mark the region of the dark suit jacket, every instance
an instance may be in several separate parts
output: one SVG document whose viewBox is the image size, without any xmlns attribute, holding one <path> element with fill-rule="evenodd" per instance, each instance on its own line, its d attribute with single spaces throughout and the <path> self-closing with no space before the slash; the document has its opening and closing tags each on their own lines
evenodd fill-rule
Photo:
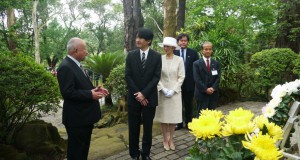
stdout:
<svg viewBox="0 0 300 160">
<path fill-rule="evenodd" d="M 198 53 L 194 50 L 189 48 L 187 48 L 186 53 L 185 70 L 185 79 L 182 85 L 182 90 L 189 92 L 190 91 L 194 91 L 195 85 L 193 75 L 193 63 L 199 59 Z M 175 55 L 180 56 L 180 50 L 175 50 L 174 53 Z"/>
<path fill-rule="evenodd" d="M 148 55 L 146 61 L 146 66 L 144 71 L 143 73 L 140 54 L 140 49 L 135 49 L 137 50 L 130 51 L 127 56 L 126 59 L 125 77 L 128 89 L 128 95 L 127 99 L 128 105 L 132 105 L 136 106 L 140 105 L 140 101 L 139 103 L 135 98 L 134 93 L 140 92 L 147 98 L 149 102 L 148 106 L 153 107 L 154 107 L 158 105 L 158 100 L 157 85 L 160 79 L 162 65 L 161 54 L 158 53 L 151 49 L 149 49 Z"/>
<path fill-rule="evenodd" d="M 194 74 L 195 86 L 195 91 L 194 95 L 196 100 L 202 101 L 206 101 L 208 97 L 206 93 L 205 94 L 206 89 L 210 87 L 214 88 L 215 92 L 211 95 L 212 99 L 213 100 L 217 100 L 218 96 L 219 82 L 220 82 L 221 74 L 221 68 L 220 63 L 213 59 L 211 59 L 210 68 L 211 68 L 211 72 L 208 72 L 206 65 L 202 57 L 200 59 L 194 62 L 193 66 L 194 70 L 193 69 Z M 212 71 L 213 71 L 216 70 L 218 74 L 216 75 L 212 75 Z"/>
<path fill-rule="evenodd" d="M 99 120 L 101 116 L 100 106 L 98 100 L 93 100 L 91 90 L 94 88 L 90 80 L 84 74 L 80 68 L 73 60 L 68 57 L 66 57 L 60 65 L 58 69 L 57 76 L 61 93 L 64 100 L 63 107 L 63 124 L 68 127 L 77 127 L 82 126 L 91 125 L 95 123 Z"/>
</svg>

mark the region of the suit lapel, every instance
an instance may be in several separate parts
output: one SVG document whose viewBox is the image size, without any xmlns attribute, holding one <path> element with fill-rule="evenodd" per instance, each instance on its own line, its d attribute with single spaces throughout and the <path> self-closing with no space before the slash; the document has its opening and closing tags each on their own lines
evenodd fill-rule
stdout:
<svg viewBox="0 0 300 160">
<path fill-rule="evenodd" d="M 202 67 L 199 69 L 203 68 L 205 72 L 209 73 L 208 72 L 208 71 L 205 63 L 202 57 L 199 62 L 200 63 L 199 67 Z"/>
<path fill-rule="evenodd" d="M 185 64 L 189 64 L 190 58 L 190 56 L 191 52 L 190 54 L 188 47 L 186 50 L 186 59 Z"/>
<path fill-rule="evenodd" d="M 180 56 L 180 50 L 174 50 L 174 54 L 178 56 Z"/>
<path fill-rule="evenodd" d="M 211 70 L 215 70 L 216 66 L 215 67 L 215 62 L 212 58 L 211 61 L 211 67 L 210 65 Z"/>
<path fill-rule="evenodd" d="M 140 73 L 142 74 L 143 71 L 142 70 L 141 58 L 140 54 L 140 50 L 138 49 L 137 49 L 134 54 L 134 57 L 135 63 Z"/>
<path fill-rule="evenodd" d="M 150 49 L 149 50 L 146 61 L 145 66 L 144 74 L 146 72 L 147 70 L 147 69 L 151 62 L 153 58 L 153 51 L 154 50 Z"/>
<path fill-rule="evenodd" d="M 73 60 L 68 57 L 67 58 L 67 59 L 70 65 L 72 65 L 72 69 L 73 67 L 77 73 L 81 74 L 81 77 L 87 80 L 92 87 L 93 85 L 90 79 L 88 79 L 90 78 L 86 76 L 81 69 Z"/>
</svg>

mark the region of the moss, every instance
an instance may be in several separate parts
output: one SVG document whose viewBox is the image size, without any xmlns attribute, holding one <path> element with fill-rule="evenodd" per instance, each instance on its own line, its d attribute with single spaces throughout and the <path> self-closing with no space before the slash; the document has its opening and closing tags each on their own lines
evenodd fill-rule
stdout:
<svg viewBox="0 0 300 160">
<path fill-rule="evenodd" d="M 9 145 L 0 144 L 0 159 L 9 160 L 7 159 L 19 160 L 23 160 L 27 159 L 27 156 L 25 152 L 20 152 L 16 149 L 13 146 Z"/>
<path fill-rule="evenodd" d="M 34 154 L 43 155 L 56 155 L 54 156 L 64 155 L 66 151 L 66 143 L 60 136 L 57 129 L 49 123 L 45 123 L 44 121 L 36 121 L 25 124 L 15 135 L 15 139 L 14 146 L 19 149 L 24 151 L 31 155 L 36 155 Z"/>
</svg>

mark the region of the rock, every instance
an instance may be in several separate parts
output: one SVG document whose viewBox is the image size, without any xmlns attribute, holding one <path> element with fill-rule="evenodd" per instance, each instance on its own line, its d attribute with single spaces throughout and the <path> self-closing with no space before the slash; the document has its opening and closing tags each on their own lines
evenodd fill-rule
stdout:
<svg viewBox="0 0 300 160">
<path fill-rule="evenodd" d="M 28 159 L 27 156 L 25 152 L 20 152 L 12 146 L 10 145 L 0 144 L 0 160 L 24 160 Z"/>
<path fill-rule="evenodd" d="M 54 157 L 52 158 L 63 157 L 66 153 L 66 142 L 60 136 L 56 127 L 52 126 L 52 124 L 51 123 L 47 123 L 41 120 L 36 120 L 26 124 L 16 133 L 15 134 L 15 139 L 14 146 L 19 149 L 22 150 L 31 155 L 42 155 L 39 157 L 48 157 L 46 158 Z"/>
<path fill-rule="evenodd" d="M 89 159 L 93 160 L 96 159 L 106 158 L 107 157 L 118 153 L 127 149 L 128 149 L 128 125 L 126 124 L 119 124 L 110 128 L 106 128 L 96 129 L 93 130 L 90 149 L 89 154 Z M 161 134 L 160 128 L 160 124 L 158 123 L 154 123 L 153 126 L 153 137 L 157 135 Z M 143 127 L 141 124 L 141 128 L 140 141 L 142 137 Z"/>
<path fill-rule="evenodd" d="M 118 112 L 110 112 L 105 115 L 104 116 L 99 122 L 95 124 L 95 127 L 98 128 L 105 128 L 113 126 L 117 124 L 126 123 L 127 121 L 127 112 L 120 112 L 116 111 Z"/>
<path fill-rule="evenodd" d="M 125 150 L 127 148 L 128 140 L 128 133 L 127 128 L 129 127 L 125 124 L 119 124 L 115 126 L 110 128 L 108 128 L 94 129 L 93 131 L 90 149 L 89 154 L 89 159 L 93 160 L 95 159 L 104 158 L 111 155 L 118 153 L 121 151 Z"/>
</svg>

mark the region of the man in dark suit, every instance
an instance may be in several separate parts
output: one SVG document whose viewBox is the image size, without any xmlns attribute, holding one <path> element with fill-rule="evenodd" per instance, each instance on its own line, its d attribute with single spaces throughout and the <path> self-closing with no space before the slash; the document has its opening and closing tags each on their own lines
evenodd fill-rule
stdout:
<svg viewBox="0 0 300 160">
<path fill-rule="evenodd" d="M 161 59 L 161 55 L 155 51 L 149 48 L 152 42 L 154 36 L 151 30 L 141 28 L 138 32 L 136 38 L 136 45 L 139 49 L 134 50 L 129 52 L 127 56 L 126 61 L 125 77 L 128 89 L 127 102 L 128 106 L 129 138 L 129 152 L 132 159 L 139 159 L 140 153 L 143 160 L 150 160 L 150 151 L 152 143 L 152 130 L 153 120 L 155 113 L 156 106 L 158 105 L 158 98 L 157 85 L 160 79 L 162 63 Z M 142 149 L 140 152 L 139 147 L 140 125 L 143 122 L 143 128 Z"/>
<path fill-rule="evenodd" d="M 193 102 L 195 83 L 193 77 L 193 63 L 199 59 L 198 53 L 194 50 L 190 48 L 187 48 L 189 40 L 189 38 L 188 34 L 187 34 L 182 33 L 178 35 L 177 40 L 179 47 L 180 45 L 180 50 L 175 50 L 175 55 L 180 56 L 183 58 L 185 67 L 185 79 L 182 85 L 182 99 L 184 110 L 184 117 L 183 119 L 187 127 L 188 123 L 192 121 L 193 107 Z M 183 127 L 182 123 L 178 124 L 177 123 L 176 130 L 177 130 Z"/>
<path fill-rule="evenodd" d="M 207 108 L 212 110 L 216 108 L 218 98 L 218 94 L 219 86 L 221 75 L 221 68 L 220 63 L 213 59 L 211 57 L 213 51 L 212 50 L 213 47 L 211 42 L 204 42 L 201 47 L 202 47 L 202 53 L 203 57 L 196 61 L 193 65 L 194 71 L 193 69 L 194 74 L 195 86 L 195 95 L 194 95 L 197 102 L 197 107 L 198 111 L 197 114 L 199 115 L 200 110 L 205 109 Z"/>
<path fill-rule="evenodd" d="M 68 41 L 67 47 L 67 51 L 68 55 L 62 62 L 59 67 L 57 71 L 57 76 L 61 93 L 64 100 L 63 107 L 62 119 L 66 129 L 68 136 L 68 141 L 67 160 L 86 160 L 88 156 L 89 149 L 93 124 L 97 122 L 100 119 L 101 115 L 100 107 L 98 99 L 100 99 L 108 94 L 101 92 L 99 88 L 95 88 L 92 84 L 87 75 L 84 71 L 80 63 L 80 62 L 84 60 L 88 53 L 86 47 L 86 45 L 84 41 L 78 38 L 73 38 Z"/>
</svg>

